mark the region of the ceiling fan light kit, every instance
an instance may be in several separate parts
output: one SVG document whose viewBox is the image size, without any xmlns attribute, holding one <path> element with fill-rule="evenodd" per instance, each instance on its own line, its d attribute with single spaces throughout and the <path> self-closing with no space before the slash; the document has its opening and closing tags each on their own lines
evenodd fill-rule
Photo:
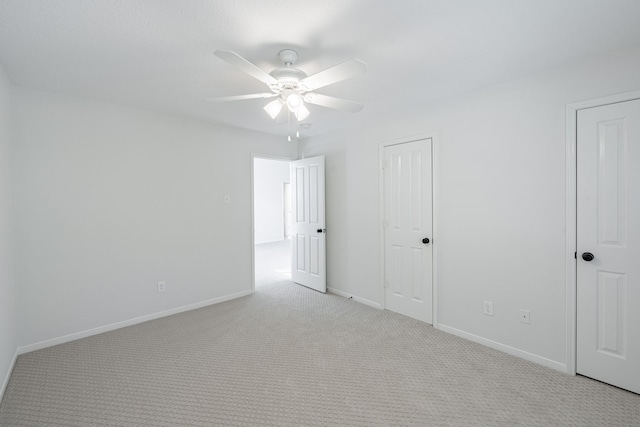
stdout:
<svg viewBox="0 0 640 427">
<path fill-rule="evenodd" d="M 282 92 L 281 97 L 286 100 L 286 104 L 290 112 L 294 112 L 300 108 L 303 104 L 303 99 L 298 93 L 298 92 L 292 89 L 287 89 Z"/>
<path fill-rule="evenodd" d="M 283 106 L 283 102 L 281 99 L 277 99 L 273 101 L 264 106 L 264 109 L 271 118 L 275 120 L 281 111 Z"/>
<path fill-rule="evenodd" d="M 299 121 L 301 121 L 305 119 L 310 115 L 310 111 L 303 105 L 300 105 L 294 112 L 295 118 Z"/>
<path fill-rule="evenodd" d="M 304 103 L 349 112 L 356 112 L 362 109 L 363 105 L 359 103 L 316 93 L 312 91 L 356 76 L 366 72 L 366 64 L 358 59 L 351 59 L 310 76 L 303 71 L 293 67 L 298 57 L 297 52 L 289 49 L 281 50 L 278 55 L 284 66 L 267 73 L 235 52 L 216 50 L 213 54 L 267 85 L 272 93 L 263 93 L 213 98 L 206 99 L 213 102 L 224 102 L 251 99 L 278 97 L 263 107 L 266 112 L 274 121 L 284 109 L 298 121 L 305 120 L 311 113 Z"/>
</svg>

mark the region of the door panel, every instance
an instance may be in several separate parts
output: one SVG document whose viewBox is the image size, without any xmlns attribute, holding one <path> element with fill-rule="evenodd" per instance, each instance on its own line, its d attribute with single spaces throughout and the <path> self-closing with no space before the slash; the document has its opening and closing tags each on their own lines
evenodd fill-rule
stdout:
<svg viewBox="0 0 640 427">
<path fill-rule="evenodd" d="M 292 227 L 292 232 L 295 237 L 292 241 L 292 278 L 294 282 L 322 292 L 326 292 L 326 243 L 325 222 L 325 179 L 324 156 L 320 156 L 291 162 L 293 222 Z"/>
<path fill-rule="evenodd" d="M 584 375 L 636 392 L 640 393 L 640 295 L 640 193 L 640 151 L 640 100 L 635 100 L 578 111 L 577 151 L 577 372 Z M 595 257 L 590 261 L 583 259 L 582 253 L 590 252 Z"/>
<path fill-rule="evenodd" d="M 625 358 L 625 345 L 626 336 L 624 328 L 626 323 L 626 275 L 622 274 L 599 271 L 597 274 L 596 287 L 596 299 L 597 303 L 596 314 L 596 350 L 601 353 Z"/>
<path fill-rule="evenodd" d="M 292 270 L 302 271 L 302 272 L 306 271 L 306 257 L 305 253 L 306 243 L 306 235 L 296 234 L 296 239 L 291 247 L 295 247 L 293 251 L 294 255 L 295 268 Z"/>
<path fill-rule="evenodd" d="M 291 188 L 290 183 L 284 183 L 284 198 L 283 196 L 284 204 L 284 235 L 285 239 L 290 238 L 291 234 L 292 209 L 291 202 Z"/>
<path fill-rule="evenodd" d="M 384 259 L 385 305 L 387 309 L 409 316 L 428 323 L 432 323 L 432 244 L 423 244 L 422 238 L 432 238 L 432 174 L 431 139 L 427 139 L 384 147 L 384 169 Z"/>
</svg>

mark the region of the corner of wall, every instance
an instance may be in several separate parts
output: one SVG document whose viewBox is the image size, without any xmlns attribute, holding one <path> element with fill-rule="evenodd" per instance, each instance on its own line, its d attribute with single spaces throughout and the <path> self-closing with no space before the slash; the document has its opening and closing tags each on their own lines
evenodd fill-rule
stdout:
<svg viewBox="0 0 640 427">
<path fill-rule="evenodd" d="M 14 368 L 19 354 L 17 348 L 14 352 L 13 356 L 9 365 L 5 376 L 3 381 L 0 385 L 0 402 L 1 402 L 4 396 L 4 394 L 6 390 Z"/>
<path fill-rule="evenodd" d="M 12 141 L 13 137 L 12 86 L 9 77 L 0 63 L 0 222 L 0 380 L 0 400 L 3 396 L 17 357 L 16 285 L 13 267 L 13 198 L 12 167 Z"/>
</svg>

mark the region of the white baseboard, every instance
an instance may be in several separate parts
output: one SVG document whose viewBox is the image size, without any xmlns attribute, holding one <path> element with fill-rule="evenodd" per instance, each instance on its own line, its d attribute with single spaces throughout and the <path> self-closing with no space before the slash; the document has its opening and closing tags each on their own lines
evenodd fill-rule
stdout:
<svg viewBox="0 0 640 427">
<path fill-rule="evenodd" d="M 23 354 L 87 337 L 103 333 L 144 322 L 196 309 L 215 304 L 250 295 L 254 291 L 248 290 L 187 305 L 143 316 L 98 327 L 35 343 L 19 347 L 16 354 Z"/>
<path fill-rule="evenodd" d="M 440 330 L 469 340 L 486 346 L 503 352 L 546 367 L 565 373 L 567 372 L 567 365 L 550 359 L 549 359 L 494 341 L 447 326 L 439 322 L 438 329 Z"/>
<path fill-rule="evenodd" d="M 0 388 L 0 400 L 1 402 L 10 378 L 16 362 L 18 356 L 19 354 L 17 349 L 14 353 L 14 354 L 13 358 L 8 370 Z"/>
<path fill-rule="evenodd" d="M 378 309 L 382 308 L 381 304 L 359 297 L 352 295 L 334 288 L 327 288 L 327 292 L 349 299 L 351 299 L 362 304 L 373 307 Z"/>
</svg>

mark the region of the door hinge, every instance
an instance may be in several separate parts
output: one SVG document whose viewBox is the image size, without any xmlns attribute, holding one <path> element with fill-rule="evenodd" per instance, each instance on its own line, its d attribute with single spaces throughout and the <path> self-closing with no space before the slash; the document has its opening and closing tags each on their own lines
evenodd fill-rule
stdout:
<svg viewBox="0 0 640 427">
<path fill-rule="evenodd" d="M 577 259 L 577 252 L 574 252 L 574 258 Z"/>
<path fill-rule="evenodd" d="M 384 160 L 383 159 L 381 167 L 383 171 L 384 170 L 385 170 L 387 166 L 387 162 L 388 161 Z"/>
</svg>

